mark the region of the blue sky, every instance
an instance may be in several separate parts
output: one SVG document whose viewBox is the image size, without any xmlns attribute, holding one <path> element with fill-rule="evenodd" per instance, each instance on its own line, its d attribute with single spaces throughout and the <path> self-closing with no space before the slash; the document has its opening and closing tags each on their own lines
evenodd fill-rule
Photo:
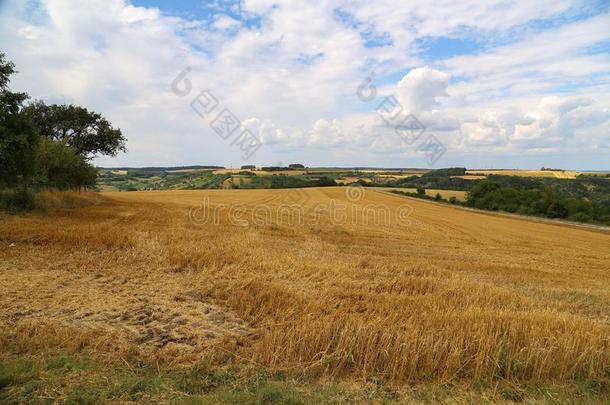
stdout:
<svg viewBox="0 0 610 405">
<path fill-rule="evenodd" d="M 511 168 L 563 167 L 577 169 L 610 169 L 610 1 L 542 0 L 536 2 L 492 0 L 437 3 L 385 0 L 375 2 L 323 1 L 314 3 L 264 0 L 225 1 L 101 0 L 6 0 L 0 4 L 0 48 L 20 69 L 11 85 L 47 102 L 78 103 L 102 113 L 123 130 L 129 141 L 127 154 L 96 159 L 103 166 L 206 164 L 232 165 L 301 162 L 311 165 L 410 167 L 453 166 Z M 426 127 L 425 137 L 433 136 L 443 145 L 444 154 L 433 164 L 417 142 L 408 145 L 396 130 L 397 120 L 411 114 Z M 212 122 L 226 109 L 239 122 L 234 132 L 225 137 Z M 212 95 L 218 107 L 207 115 L 198 114 L 191 105 L 202 100 L 201 94 Z M 398 102 L 395 118 L 376 110 L 392 96 Z M 191 90 L 183 94 L 172 89 L 172 82 L 183 90 L 188 81 Z M 260 147 L 245 150 L 245 137 Z M 362 89 L 374 90 L 374 97 L 362 97 Z M 188 67 L 188 75 L 175 79 Z"/>
</svg>

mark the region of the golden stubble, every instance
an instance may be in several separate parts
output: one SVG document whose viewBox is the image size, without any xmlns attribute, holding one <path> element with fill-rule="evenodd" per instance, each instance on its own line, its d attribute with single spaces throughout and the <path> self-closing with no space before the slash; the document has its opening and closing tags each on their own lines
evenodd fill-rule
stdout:
<svg viewBox="0 0 610 405">
<path fill-rule="evenodd" d="M 165 363 L 182 364 L 205 358 L 287 370 L 307 370 L 322 375 L 367 378 L 375 377 L 408 382 L 506 379 L 522 382 L 567 381 L 582 377 L 604 377 L 610 370 L 610 239 L 609 233 L 486 215 L 368 190 L 358 202 L 346 198 L 345 187 L 292 190 L 227 190 L 103 193 L 93 206 L 20 217 L 5 217 L 0 225 L 0 320 L 3 340 L 24 350 L 38 351 L 50 346 L 76 350 L 86 346 L 106 356 L 119 356 L 135 348 Z M 322 209 L 311 222 L 313 207 L 332 201 L 346 205 L 348 212 L 362 213 L 368 205 L 387 207 L 390 221 L 338 220 Z M 302 223 L 275 216 L 269 221 L 251 220 L 262 204 L 272 212 L 288 202 L 302 205 L 307 216 Z M 191 220 L 193 211 L 206 199 L 209 204 L 203 210 L 217 209 L 217 223 Z M 248 226 L 236 226 L 230 219 L 232 205 L 249 221 Z M 393 214 L 406 205 L 412 209 L 407 223 L 397 221 Z"/>
</svg>

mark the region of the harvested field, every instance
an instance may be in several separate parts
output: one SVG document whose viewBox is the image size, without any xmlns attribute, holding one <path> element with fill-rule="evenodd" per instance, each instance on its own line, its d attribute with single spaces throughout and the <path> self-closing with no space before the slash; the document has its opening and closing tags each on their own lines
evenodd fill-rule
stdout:
<svg viewBox="0 0 610 405">
<path fill-rule="evenodd" d="M 575 171 L 531 170 L 467 170 L 467 175 L 484 175 L 484 176 L 492 174 L 499 175 L 513 176 L 534 177 L 549 177 L 563 179 L 573 179 L 584 172 Z"/>
<path fill-rule="evenodd" d="M 305 170 L 283 170 L 273 171 L 255 170 L 233 169 L 220 169 L 218 170 L 214 170 L 212 174 L 237 174 L 246 171 L 251 172 L 259 176 L 269 176 L 278 175 L 293 176 L 306 174 L 308 172 Z"/>
<path fill-rule="evenodd" d="M 223 184 L 223 188 L 227 189 L 228 188 L 233 188 L 233 186 L 236 186 L 248 184 L 252 182 L 252 179 L 248 177 L 244 176 L 232 176 L 224 181 Z"/>
<path fill-rule="evenodd" d="M 481 180 L 486 178 L 488 176 L 480 174 L 479 175 L 469 174 L 470 175 L 455 176 L 451 176 L 451 178 L 459 178 L 467 180 Z"/>
<path fill-rule="evenodd" d="M 22 353 L 51 349 L 73 351 L 87 349 L 106 359 L 121 359 L 134 350 L 163 365 L 189 365 L 208 358 L 223 365 L 229 352 L 231 364 L 354 381 L 378 379 L 396 384 L 505 384 L 521 389 L 543 384 L 574 384 L 578 381 L 607 381 L 610 368 L 610 233 L 485 215 L 409 199 L 368 188 L 356 194 L 346 194 L 347 187 L 278 190 L 224 190 L 105 193 L 97 205 L 42 215 L 3 218 L 0 227 L 0 343 L 18 347 Z M 304 206 L 303 211 L 281 211 L 286 204 Z"/>
<path fill-rule="evenodd" d="M 363 181 L 369 183 L 373 181 L 369 178 L 351 177 L 346 177 L 342 178 L 338 178 L 335 180 L 337 184 L 344 184 L 342 185 L 348 184 L 355 183 L 359 181 Z"/>
<path fill-rule="evenodd" d="M 429 189 L 428 189 L 426 189 L 426 195 L 435 198 L 436 194 L 440 194 L 443 199 L 450 199 L 451 197 L 455 197 L 460 201 L 465 201 L 467 193 L 466 191 L 456 190 Z M 411 193 L 416 193 L 418 189 L 414 188 L 403 188 L 381 187 L 375 187 L 375 189 L 386 191 L 399 191 Z"/>
</svg>

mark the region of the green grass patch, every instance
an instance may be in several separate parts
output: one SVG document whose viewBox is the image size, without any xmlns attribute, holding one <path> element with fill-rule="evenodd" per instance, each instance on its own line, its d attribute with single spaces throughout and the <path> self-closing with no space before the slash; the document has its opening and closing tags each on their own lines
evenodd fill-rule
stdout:
<svg viewBox="0 0 610 405">
<path fill-rule="evenodd" d="M 443 385 L 424 384 L 413 386 L 403 385 L 391 386 L 380 380 L 367 382 L 321 381 L 297 374 L 292 375 L 262 370 L 241 370 L 202 363 L 186 367 L 162 368 L 133 357 L 114 363 L 103 363 L 85 354 L 67 355 L 45 355 L 31 356 L 0 354 L 0 404 L 42 403 L 93 404 L 112 402 L 203 404 L 285 404 L 290 405 L 316 403 L 370 403 L 387 404 L 399 402 L 418 403 L 452 402 L 469 403 L 524 402 L 551 403 L 608 403 L 610 396 L 610 379 L 584 380 L 562 385 L 533 387 L 523 387 L 500 382 L 492 386 Z"/>
</svg>

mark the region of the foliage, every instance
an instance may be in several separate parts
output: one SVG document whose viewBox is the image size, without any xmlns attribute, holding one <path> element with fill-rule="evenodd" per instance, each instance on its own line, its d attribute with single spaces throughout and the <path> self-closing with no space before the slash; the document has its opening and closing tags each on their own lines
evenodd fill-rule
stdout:
<svg viewBox="0 0 610 405">
<path fill-rule="evenodd" d="M 610 224 L 610 205 L 603 203 L 607 201 L 597 198 L 587 199 L 580 197 L 574 197 L 573 194 L 577 194 L 581 185 L 575 180 L 563 180 L 571 183 L 565 183 L 563 187 L 554 187 L 550 185 L 532 188 L 521 185 L 511 186 L 502 185 L 493 180 L 484 180 L 477 183 L 470 191 L 467 196 L 467 205 L 476 208 L 496 211 L 500 211 L 553 218 L 568 219 L 581 222 L 593 222 Z"/>
<path fill-rule="evenodd" d="M 301 164 L 290 164 L 290 165 L 286 167 L 282 166 L 267 166 L 261 167 L 261 170 L 266 171 L 282 171 L 297 170 L 301 170 L 305 168 L 305 166 Z"/>
<path fill-rule="evenodd" d="M 455 176 L 462 176 L 466 174 L 466 168 L 460 167 L 454 168 L 447 168 L 428 171 L 421 176 L 423 178 L 446 177 Z"/>
<path fill-rule="evenodd" d="M 29 189 L 20 188 L 18 189 L 6 189 L 0 190 L 0 207 L 2 207 L 10 213 L 15 213 L 24 210 L 32 210 L 35 206 L 35 198 L 33 193 Z"/>
<path fill-rule="evenodd" d="M 420 187 L 434 189 L 459 190 L 467 190 L 471 188 L 474 183 L 472 180 L 463 179 L 455 176 L 463 176 L 466 172 L 466 168 L 447 168 L 445 169 L 431 170 L 419 176 L 412 176 L 391 181 L 384 184 L 374 184 L 376 185 L 388 187 L 415 188 Z"/>
<path fill-rule="evenodd" d="M 125 140 L 119 129 L 114 129 L 107 120 L 99 114 L 77 106 L 45 105 L 41 100 L 24 107 L 24 101 L 28 98 L 27 94 L 11 92 L 8 87 L 10 75 L 16 73 L 14 64 L 4 60 L 4 54 L 0 53 L 0 188 L 4 189 L 0 202 L 0 206 L 10 211 L 33 208 L 35 198 L 32 192 L 44 188 L 71 189 L 94 186 L 97 174 L 96 169 L 86 161 L 97 154 L 115 155 L 119 151 L 125 151 Z"/>
<path fill-rule="evenodd" d="M 56 141 L 62 142 L 74 148 L 81 154 L 89 158 L 100 154 L 105 155 L 116 156 L 118 152 L 126 152 L 125 140 L 120 129 L 112 127 L 109 121 L 100 114 L 90 111 L 83 107 L 72 105 L 47 105 L 41 101 L 37 101 L 27 106 L 24 110 L 38 129 L 41 135 Z"/>
<path fill-rule="evenodd" d="M 305 174 L 293 175 L 266 175 L 250 171 L 241 171 L 237 173 L 216 173 L 212 171 L 194 170 L 190 171 L 177 168 L 159 168 L 149 168 L 129 169 L 123 174 L 117 174 L 111 169 L 101 169 L 97 184 L 101 189 L 125 191 L 168 189 L 219 189 L 228 187 L 224 182 L 234 176 L 241 176 L 248 177 L 248 182 L 231 185 L 231 187 L 243 189 L 314 187 L 337 186 L 334 178 L 330 175 Z"/>
<path fill-rule="evenodd" d="M 8 88 L 9 76 L 15 72 L 14 64 L 4 61 L 4 54 L 0 53 L 0 187 L 16 187 L 27 188 L 34 173 L 34 161 L 38 140 L 38 135 L 34 127 L 21 112 L 22 104 L 27 98 L 27 94 L 11 92 Z"/>
<path fill-rule="evenodd" d="M 306 187 L 311 184 L 304 179 L 296 176 L 273 176 L 271 182 L 270 188 L 291 188 Z"/>
<path fill-rule="evenodd" d="M 391 190 L 390 192 L 394 194 L 402 195 L 410 197 L 415 198 L 431 201 L 442 202 L 450 202 L 453 204 L 461 205 L 462 204 L 454 195 L 448 200 L 442 197 L 441 193 L 436 193 L 434 197 L 426 194 L 425 191 L 421 194 L 418 189 L 417 192 L 404 191 L 398 190 Z"/>
<path fill-rule="evenodd" d="M 96 181 L 97 173 L 96 169 L 88 163 L 85 158 L 74 148 L 58 142 L 45 138 L 41 142 L 36 152 L 36 167 L 34 181 L 34 186 L 39 188 L 48 187 L 62 190 L 71 189 L 75 189 L 94 186 Z"/>
<path fill-rule="evenodd" d="M 317 180 L 317 181 L 314 186 L 322 187 L 331 186 L 336 186 L 338 185 L 335 180 L 329 177 L 323 176 Z"/>
</svg>

